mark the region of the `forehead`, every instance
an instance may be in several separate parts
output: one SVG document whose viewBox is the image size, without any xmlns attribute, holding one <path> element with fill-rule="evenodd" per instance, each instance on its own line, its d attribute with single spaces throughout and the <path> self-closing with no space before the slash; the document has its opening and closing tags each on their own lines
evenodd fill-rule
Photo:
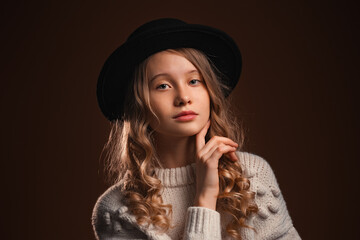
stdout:
<svg viewBox="0 0 360 240">
<path fill-rule="evenodd" d="M 172 74 L 177 74 L 186 73 L 195 70 L 197 70 L 195 66 L 188 60 L 183 56 L 177 53 L 173 52 L 166 51 L 162 51 L 157 53 L 153 55 L 148 59 L 147 68 L 148 73 L 150 78 L 158 74 L 165 74 L 163 73 Z"/>
</svg>

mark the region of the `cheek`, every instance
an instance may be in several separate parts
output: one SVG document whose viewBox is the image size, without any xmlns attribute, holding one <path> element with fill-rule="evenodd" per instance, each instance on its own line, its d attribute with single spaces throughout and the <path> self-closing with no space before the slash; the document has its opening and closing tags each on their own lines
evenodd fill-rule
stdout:
<svg viewBox="0 0 360 240">
<path fill-rule="evenodd" d="M 163 116 L 167 114 L 167 110 L 168 111 L 166 106 L 160 101 L 153 101 L 155 102 L 151 105 L 153 110 L 158 117 L 159 118 L 163 118 Z"/>
<path fill-rule="evenodd" d="M 161 99 L 160 99 L 154 98 L 156 99 L 150 99 L 150 105 L 154 113 L 156 114 L 157 118 L 151 113 L 150 112 L 149 120 L 151 126 L 153 127 L 159 123 L 157 120 L 157 119 L 161 122 L 162 120 L 167 118 L 169 114 L 169 112 L 168 108 Z"/>
<path fill-rule="evenodd" d="M 201 100 L 202 98 L 201 103 L 203 108 L 209 111 L 210 111 L 210 97 L 207 91 L 205 92 L 201 95 Z"/>
</svg>

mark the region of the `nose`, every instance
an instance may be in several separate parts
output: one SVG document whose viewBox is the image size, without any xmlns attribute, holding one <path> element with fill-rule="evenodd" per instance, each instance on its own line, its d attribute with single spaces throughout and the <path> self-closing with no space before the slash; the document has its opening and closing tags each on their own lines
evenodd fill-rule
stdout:
<svg viewBox="0 0 360 240">
<path fill-rule="evenodd" d="M 190 104 L 192 103 L 190 95 L 184 91 L 181 91 L 179 90 L 176 97 L 174 102 L 175 106 L 181 106 L 185 105 Z"/>
</svg>

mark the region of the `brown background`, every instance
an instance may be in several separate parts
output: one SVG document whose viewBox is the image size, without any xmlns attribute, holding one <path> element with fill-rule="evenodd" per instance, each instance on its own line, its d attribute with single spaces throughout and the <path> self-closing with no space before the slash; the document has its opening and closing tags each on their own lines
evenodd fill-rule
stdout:
<svg viewBox="0 0 360 240">
<path fill-rule="evenodd" d="M 157 17 L 177 17 L 189 22 L 210 25 L 224 30 L 234 37 L 242 50 L 244 63 L 241 79 L 232 96 L 234 104 L 247 129 L 246 151 L 262 156 L 270 162 L 279 182 L 295 225 L 303 239 L 359 239 L 359 201 L 357 184 L 359 180 L 359 119 L 356 101 L 359 77 L 359 9 L 352 1 L 266 1 L 132 1 L 23 1 L 2 1 L 1 14 L 1 168 L 1 239 L 94 239 L 90 222 L 91 212 L 97 198 L 106 188 L 99 157 L 109 131 L 109 125 L 98 109 L 95 93 L 97 77 L 104 60 L 138 25 Z"/>
</svg>

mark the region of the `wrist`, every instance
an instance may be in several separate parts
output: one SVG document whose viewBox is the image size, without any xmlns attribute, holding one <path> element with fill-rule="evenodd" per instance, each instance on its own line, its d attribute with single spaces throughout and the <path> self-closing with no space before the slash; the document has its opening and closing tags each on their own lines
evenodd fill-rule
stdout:
<svg viewBox="0 0 360 240">
<path fill-rule="evenodd" d="M 194 206 L 201 207 L 203 207 L 211 209 L 216 211 L 217 196 L 212 196 L 196 195 L 194 201 Z"/>
</svg>

